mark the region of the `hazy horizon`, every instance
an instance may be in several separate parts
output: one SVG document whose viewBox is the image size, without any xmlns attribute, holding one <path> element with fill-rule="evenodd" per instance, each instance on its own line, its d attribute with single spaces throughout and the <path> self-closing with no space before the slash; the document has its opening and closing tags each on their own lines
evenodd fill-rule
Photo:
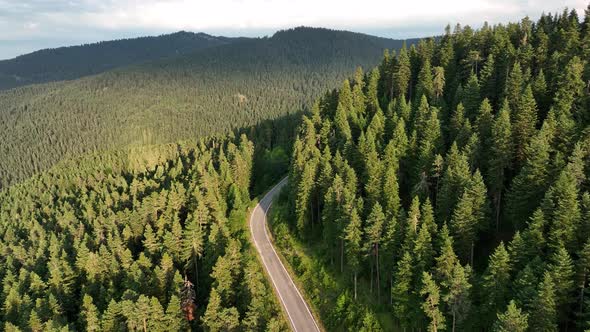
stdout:
<svg viewBox="0 0 590 332">
<path fill-rule="evenodd" d="M 349 1 L 325 1 L 321 2 L 306 0 L 295 6 L 283 0 L 271 1 L 263 0 L 247 1 L 224 0 L 213 3 L 198 3 L 182 0 L 167 1 L 151 0 L 139 2 L 133 0 L 117 1 L 98 1 L 94 0 L 74 1 L 0 0 L 0 29 L 4 32 L 0 40 L 0 59 L 4 60 L 43 49 L 78 45 L 110 40 L 167 34 L 183 30 L 230 37 L 261 37 L 272 34 L 278 30 L 299 26 L 321 27 L 359 32 L 387 38 L 400 39 L 417 38 L 441 34 L 447 24 L 453 25 L 458 22 L 478 28 L 484 20 L 492 24 L 514 22 L 527 15 L 534 20 L 543 13 L 561 12 L 564 8 L 575 9 L 581 17 L 587 5 L 584 0 L 566 0 L 559 4 L 549 0 L 503 0 L 499 1 L 483 0 L 453 0 L 443 3 L 432 0 L 398 4 L 382 0 L 368 0 L 360 7 Z M 375 11 L 374 7 L 384 9 Z"/>
</svg>

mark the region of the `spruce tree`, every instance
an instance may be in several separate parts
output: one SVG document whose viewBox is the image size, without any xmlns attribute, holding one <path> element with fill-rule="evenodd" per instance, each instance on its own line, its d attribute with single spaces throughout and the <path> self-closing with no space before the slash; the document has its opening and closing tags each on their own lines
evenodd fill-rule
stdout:
<svg viewBox="0 0 590 332">
<path fill-rule="evenodd" d="M 484 316 L 484 326 L 488 325 L 489 326 L 493 323 L 496 313 L 503 309 L 507 305 L 510 286 L 510 275 L 511 271 L 510 266 L 510 258 L 508 253 L 505 248 L 504 244 L 501 243 L 490 257 L 488 267 L 483 276 L 483 282 L 482 286 L 485 295 L 484 310 L 488 314 Z"/>
<path fill-rule="evenodd" d="M 395 84 L 394 87 L 395 95 L 405 97 L 408 93 L 408 88 L 410 83 L 411 75 L 410 60 L 407 49 L 405 43 L 400 50 L 397 59 L 397 67 L 394 76 L 394 80 Z"/>
<path fill-rule="evenodd" d="M 529 327 L 531 331 L 536 331 L 549 332 L 558 331 L 557 322 L 557 314 L 556 310 L 554 282 L 549 272 L 546 272 L 541 283 L 539 284 L 536 296 L 532 304 L 529 320 Z"/>
<path fill-rule="evenodd" d="M 420 291 L 421 296 L 425 297 L 422 306 L 422 310 L 429 320 L 428 327 L 428 331 L 433 332 L 441 330 L 445 330 L 445 318 L 440 309 L 440 289 L 433 279 L 431 274 L 423 271 L 422 278 L 422 287 Z"/>
<path fill-rule="evenodd" d="M 534 98 L 531 86 L 527 86 L 519 100 L 517 107 L 514 111 L 512 132 L 513 134 L 516 160 L 519 165 L 522 164 L 526 157 L 526 149 L 530 141 L 536 132 L 537 114 L 537 109 L 536 102 Z"/>
<path fill-rule="evenodd" d="M 366 233 L 368 248 L 368 253 L 371 257 L 371 292 L 373 287 L 373 272 L 376 271 L 376 282 L 375 284 L 377 289 L 378 299 L 380 296 L 380 282 L 379 249 L 379 245 L 382 240 L 383 232 L 383 226 L 386 219 L 381 206 L 377 201 L 373 206 L 366 222 Z"/>
<path fill-rule="evenodd" d="M 353 209 L 349 222 L 344 231 L 344 236 L 346 251 L 347 262 L 353 272 L 354 292 L 354 299 L 357 300 L 357 276 L 359 271 L 362 234 L 361 221 L 356 209 Z"/>
<path fill-rule="evenodd" d="M 513 154 L 512 135 L 512 130 L 510 120 L 510 112 L 507 100 L 504 100 L 503 106 L 498 113 L 492 124 L 491 133 L 491 141 L 488 176 L 489 187 L 493 197 L 496 231 L 499 231 L 500 221 L 500 213 L 502 205 L 503 192 L 505 187 L 506 175 L 510 167 Z"/>
<path fill-rule="evenodd" d="M 462 267 L 458 261 L 452 269 L 451 279 L 448 282 L 448 288 L 443 298 L 443 300 L 447 305 L 452 318 L 451 327 L 451 331 L 455 331 L 458 325 L 460 329 L 470 312 L 472 303 L 470 297 L 470 291 L 472 286 L 469 281 L 470 275 L 470 269 Z"/>
<path fill-rule="evenodd" d="M 465 108 L 466 118 L 471 121 L 475 120 L 476 115 L 482 100 L 481 99 L 480 88 L 478 80 L 476 75 L 472 73 L 463 92 L 463 104 Z"/>
<path fill-rule="evenodd" d="M 411 316 L 412 308 L 417 304 L 414 299 L 412 286 L 413 274 L 412 276 L 413 266 L 412 267 L 413 262 L 412 257 L 409 252 L 405 251 L 402 258 L 398 263 L 394 275 L 394 287 L 392 288 L 393 308 L 393 312 L 402 329 L 408 329 L 412 327 L 412 321 Z"/>
<path fill-rule="evenodd" d="M 497 314 L 497 320 L 494 325 L 493 331 L 498 332 L 523 332 L 527 331 L 528 327 L 528 314 L 522 312 L 522 310 L 518 308 L 513 300 L 509 303 L 505 312 Z"/>
<path fill-rule="evenodd" d="M 555 300 L 556 306 L 560 315 L 560 320 L 562 321 L 566 319 L 569 312 L 569 307 L 572 302 L 573 304 L 575 286 L 574 279 L 575 274 L 573 261 L 567 251 L 562 245 L 551 256 L 548 268 L 555 286 Z"/>
</svg>

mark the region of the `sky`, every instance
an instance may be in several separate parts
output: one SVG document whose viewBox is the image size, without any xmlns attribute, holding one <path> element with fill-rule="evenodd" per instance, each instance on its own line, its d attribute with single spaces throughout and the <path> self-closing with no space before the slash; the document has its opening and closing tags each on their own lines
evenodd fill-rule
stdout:
<svg viewBox="0 0 590 332">
<path fill-rule="evenodd" d="M 549 13 L 561 12 L 565 7 L 577 10 L 581 18 L 590 0 L 358 0 L 168 0 L 0 0 L 0 59 L 7 59 L 39 49 L 81 44 L 106 40 L 163 34 L 182 30 L 229 36 L 246 36 L 250 37 L 272 35 L 276 30 L 304 25 L 348 30 L 393 38 L 425 37 L 442 33 L 446 25 L 459 23 L 477 28 L 485 21 L 492 24 L 518 21 L 527 15 L 533 19 L 538 18 L 542 12 Z"/>
</svg>

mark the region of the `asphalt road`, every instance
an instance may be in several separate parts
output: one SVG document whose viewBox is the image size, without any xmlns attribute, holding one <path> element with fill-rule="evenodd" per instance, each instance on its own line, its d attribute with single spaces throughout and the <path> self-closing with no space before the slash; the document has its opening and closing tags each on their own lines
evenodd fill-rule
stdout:
<svg viewBox="0 0 590 332">
<path fill-rule="evenodd" d="M 259 254 L 262 260 L 264 267 L 270 278 L 282 305 L 287 313 L 292 328 L 295 332 L 320 331 L 319 327 L 301 294 L 293 282 L 289 274 L 283 265 L 274 248 L 269 238 L 266 226 L 266 215 L 274 200 L 278 195 L 281 189 L 287 182 L 287 178 L 285 178 L 269 191 L 262 199 L 255 208 L 250 217 L 250 228 L 253 240 Z"/>
</svg>

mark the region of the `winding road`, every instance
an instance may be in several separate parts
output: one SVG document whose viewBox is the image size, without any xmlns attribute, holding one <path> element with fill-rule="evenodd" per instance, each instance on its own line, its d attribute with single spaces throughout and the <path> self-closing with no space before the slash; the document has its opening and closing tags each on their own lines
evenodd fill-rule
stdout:
<svg viewBox="0 0 590 332">
<path fill-rule="evenodd" d="M 249 223 L 253 241 L 263 263 L 264 267 L 270 278 L 282 305 L 287 313 L 292 329 L 296 332 L 310 332 L 314 331 L 321 332 L 307 304 L 282 263 L 269 238 L 266 223 L 266 215 L 274 200 L 278 195 L 281 189 L 287 182 L 288 178 L 284 178 L 267 193 L 256 206 L 251 214 Z"/>
</svg>

